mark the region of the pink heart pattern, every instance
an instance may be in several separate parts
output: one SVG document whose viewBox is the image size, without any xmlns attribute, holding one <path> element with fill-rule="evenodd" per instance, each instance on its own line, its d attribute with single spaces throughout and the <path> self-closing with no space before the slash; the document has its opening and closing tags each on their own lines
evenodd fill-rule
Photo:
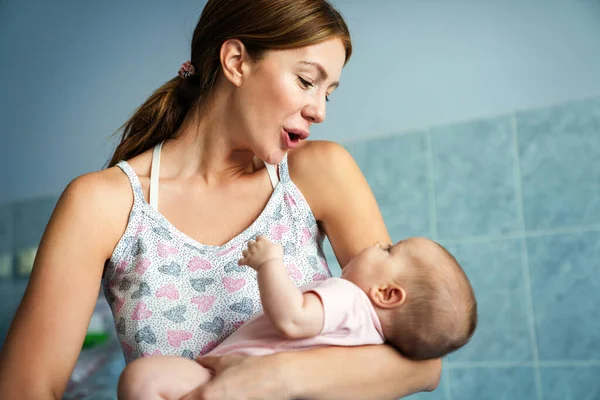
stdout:
<svg viewBox="0 0 600 400">
<path fill-rule="evenodd" d="M 232 326 L 236 330 L 246 322 L 243 321 L 236 321 L 238 322 L 234 322 Z"/>
<path fill-rule="evenodd" d="M 218 344 L 218 342 L 216 341 L 210 341 L 203 347 L 202 348 L 200 352 L 200 355 L 205 355 L 214 349 Z"/>
<path fill-rule="evenodd" d="M 147 305 L 142 301 L 141 301 L 137 303 L 131 316 L 132 321 L 133 320 L 142 320 L 150 318 L 152 315 L 152 311 L 151 311 L 147 309 Z"/>
<path fill-rule="evenodd" d="M 195 297 L 190 301 L 193 303 L 197 305 L 199 311 L 203 313 L 208 312 L 212 307 L 216 299 L 216 296 L 197 296 L 199 297 Z"/>
<path fill-rule="evenodd" d="M 304 227 L 302 230 L 302 234 L 301 245 L 303 246 L 307 244 L 308 242 L 312 237 L 312 236 L 308 228 Z"/>
<path fill-rule="evenodd" d="M 313 275 L 313 281 L 322 281 L 327 279 L 328 277 L 322 274 L 316 273 L 318 274 Z"/>
<path fill-rule="evenodd" d="M 193 257 L 190 261 L 188 265 L 188 268 L 191 272 L 195 272 L 199 269 L 205 270 L 203 271 L 209 270 L 214 267 L 213 266 L 208 260 L 198 257 Z"/>
<path fill-rule="evenodd" d="M 130 216 L 130 223 L 123 237 L 123 245 L 116 248 L 111 258 L 110 275 L 104 276 L 105 291 L 116 321 L 124 321 L 118 333 L 127 362 L 139 357 L 163 354 L 191 357 L 208 353 L 230 333 L 244 324 L 251 316 L 242 299 L 258 304 L 259 300 L 254 271 L 248 268 L 236 268 L 239 256 L 247 241 L 259 235 L 264 235 L 284 246 L 286 268 L 291 279 L 298 285 L 327 278 L 329 274 L 322 249 L 318 246 L 321 236 L 306 200 L 288 178 L 285 158 L 279 170 L 281 182 L 277 194 L 259 215 L 260 222 L 245 230 L 223 246 L 206 246 L 191 241 L 183 234 L 173 229 L 168 221 L 143 201 L 143 193 L 133 171 L 126 163 L 119 165 L 130 178 L 136 196 Z"/>
<path fill-rule="evenodd" d="M 226 278 L 223 278 L 223 283 L 226 289 L 229 293 L 233 293 L 239 290 L 244 287 L 246 283 L 245 279 L 242 278 L 236 279 L 228 277 L 224 277 Z"/>
<path fill-rule="evenodd" d="M 144 225 L 140 224 L 138 226 L 135 234 L 136 236 L 141 233 L 147 230 L 148 227 Z"/>
<path fill-rule="evenodd" d="M 181 342 L 186 341 L 192 338 L 192 333 L 188 331 L 182 330 L 169 330 L 167 333 L 167 339 L 169 344 L 173 347 L 178 348 L 181 346 Z"/>
<path fill-rule="evenodd" d="M 285 195 L 284 193 L 284 200 L 290 207 L 296 206 L 296 203 L 293 197 L 286 193 Z"/>
<path fill-rule="evenodd" d="M 133 347 L 124 341 L 120 341 L 121 347 L 127 359 L 130 359 L 133 353 L 134 349 Z"/>
<path fill-rule="evenodd" d="M 169 245 L 169 244 L 159 241 L 157 244 L 157 252 L 160 258 L 167 258 L 169 255 L 178 253 L 178 249 L 175 247 Z"/>
<path fill-rule="evenodd" d="M 303 277 L 302 273 L 301 272 L 297 267 L 295 264 L 290 264 L 286 266 L 289 276 L 294 280 L 300 281 Z"/>
<path fill-rule="evenodd" d="M 153 356 L 163 355 L 161 354 L 163 353 L 159 350 L 157 348 L 154 352 L 150 353 L 142 353 L 144 357 Z"/>
<path fill-rule="evenodd" d="M 235 245 L 231 247 L 220 251 L 219 252 L 218 251 L 216 255 L 220 257 L 226 255 L 235 250 L 238 246 L 239 245 Z"/>
<path fill-rule="evenodd" d="M 165 297 L 169 299 L 170 300 L 178 300 L 179 298 L 179 292 L 174 284 L 168 284 L 164 286 L 163 286 L 156 291 L 156 297 L 158 298 Z"/>
<path fill-rule="evenodd" d="M 125 260 L 121 260 L 117 265 L 116 271 L 115 272 L 117 275 L 122 274 L 124 273 L 129 263 Z"/>
<path fill-rule="evenodd" d="M 279 224 L 277 225 L 272 226 L 270 230 L 272 238 L 275 240 L 281 240 L 284 234 L 288 232 L 289 232 L 290 228 L 288 226 Z"/>
<path fill-rule="evenodd" d="M 125 299 L 121 297 L 116 296 L 116 297 L 113 304 L 115 309 L 114 313 L 118 313 L 121 309 L 125 301 Z"/>
<path fill-rule="evenodd" d="M 147 269 L 151 264 L 151 260 L 147 258 L 145 258 L 138 262 L 135 268 L 135 271 L 139 276 L 143 276 Z"/>
</svg>

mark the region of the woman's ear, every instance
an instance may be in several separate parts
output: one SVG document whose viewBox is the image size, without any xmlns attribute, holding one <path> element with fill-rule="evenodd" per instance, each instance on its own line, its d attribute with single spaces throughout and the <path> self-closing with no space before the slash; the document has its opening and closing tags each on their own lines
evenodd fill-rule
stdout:
<svg viewBox="0 0 600 400">
<path fill-rule="evenodd" d="M 226 78 L 237 87 L 240 87 L 249 72 L 249 66 L 250 58 L 244 44 L 238 39 L 229 39 L 222 44 L 220 54 L 220 59 L 223 72 Z"/>
<path fill-rule="evenodd" d="M 404 289 L 400 286 L 394 283 L 390 284 L 381 285 L 378 287 L 372 287 L 369 293 L 373 302 L 380 308 L 393 308 L 402 305 L 406 299 L 406 293 Z"/>
</svg>

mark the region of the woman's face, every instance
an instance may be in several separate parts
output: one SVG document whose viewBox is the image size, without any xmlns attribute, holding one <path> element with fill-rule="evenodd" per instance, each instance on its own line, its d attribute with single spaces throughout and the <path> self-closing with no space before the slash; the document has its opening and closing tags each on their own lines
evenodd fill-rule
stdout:
<svg viewBox="0 0 600 400">
<path fill-rule="evenodd" d="M 345 60 L 345 49 L 340 39 L 333 38 L 317 44 L 289 50 L 272 50 L 267 52 L 262 59 L 250 66 L 248 76 L 237 90 L 235 99 L 241 125 L 243 125 L 246 143 L 258 157 L 271 164 L 276 164 L 282 159 L 288 150 L 297 146 L 299 141 L 307 138 L 312 124 L 324 121 L 326 114 L 326 102 L 337 86 Z"/>
</svg>

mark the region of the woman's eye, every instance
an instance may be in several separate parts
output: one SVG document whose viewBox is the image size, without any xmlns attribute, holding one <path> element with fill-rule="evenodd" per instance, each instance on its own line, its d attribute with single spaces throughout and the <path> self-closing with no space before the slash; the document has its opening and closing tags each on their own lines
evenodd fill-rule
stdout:
<svg viewBox="0 0 600 400">
<path fill-rule="evenodd" d="M 301 84 L 306 88 L 312 87 L 314 86 L 313 83 L 310 82 L 306 80 L 299 76 L 298 78 Z"/>
</svg>

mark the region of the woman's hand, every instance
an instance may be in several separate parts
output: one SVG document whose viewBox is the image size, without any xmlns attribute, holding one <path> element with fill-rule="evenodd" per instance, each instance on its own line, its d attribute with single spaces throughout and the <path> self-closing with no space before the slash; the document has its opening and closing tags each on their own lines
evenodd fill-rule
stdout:
<svg viewBox="0 0 600 400">
<path fill-rule="evenodd" d="M 278 354 L 264 356 L 256 356 L 228 355 L 220 357 L 198 357 L 197 362 L 204 367 L 214 372 L 214 378 L 208 383 L 188 394 L 183 400 L 248 400 L 261 399 L 284 400 L 291 399 L 291 394 L 282 373 Z"/>
</svg>

